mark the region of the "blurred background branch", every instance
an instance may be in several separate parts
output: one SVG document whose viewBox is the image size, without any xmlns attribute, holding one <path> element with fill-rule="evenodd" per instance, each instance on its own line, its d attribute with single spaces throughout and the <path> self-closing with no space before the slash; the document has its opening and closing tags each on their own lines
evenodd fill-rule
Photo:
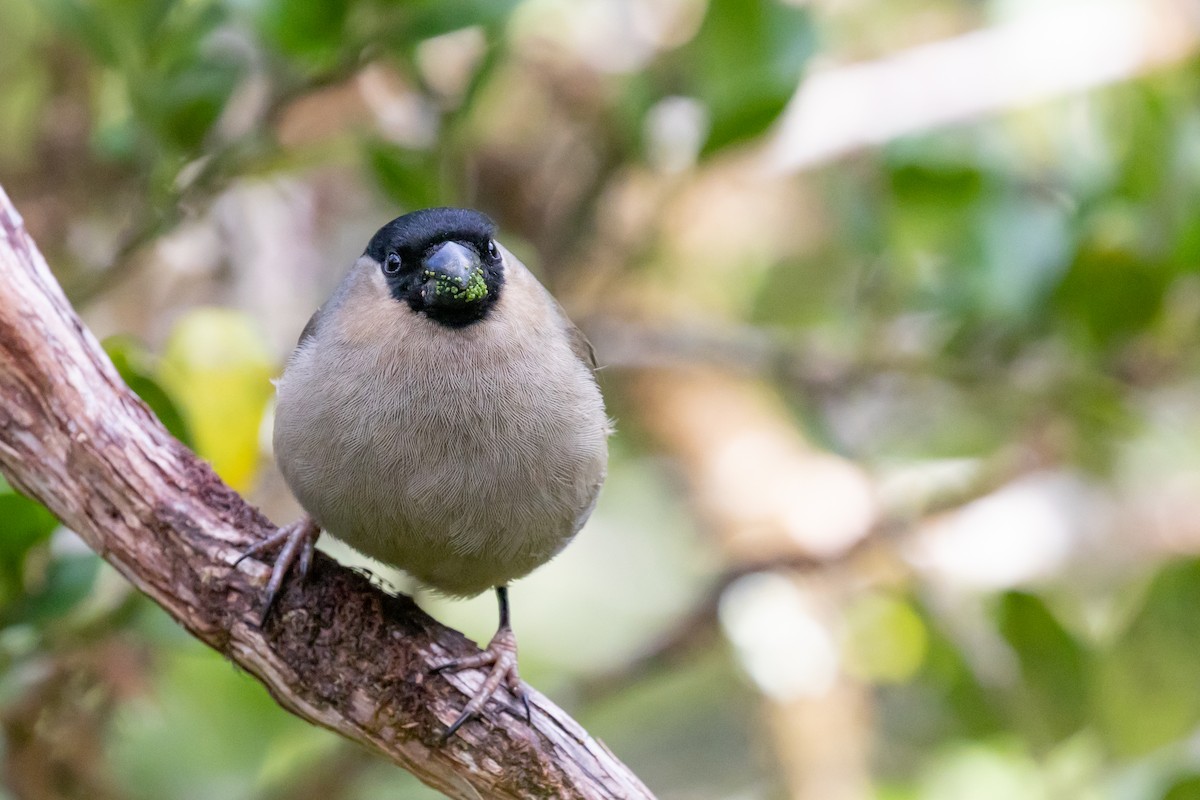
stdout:
<svg viewBox="0 0 1200 800">
<path fill-rule="evenodd" d="M 785 172 L 806 169 L 866 147 L 877 146 L 906 135 L 1038 103 L 1130 79 L 1138 75 L 1184 62 L 1200 50 L 1200 17 L 1195 6 L 1183 0 L 1101 0 L 1095 3 L 1051 4 L 1025 12 L 1010 22 L 902 51 L 873 62 L 852 64 L 812 73 L 792 99 L 764 156 L 766 169 Z"/>
</svg>

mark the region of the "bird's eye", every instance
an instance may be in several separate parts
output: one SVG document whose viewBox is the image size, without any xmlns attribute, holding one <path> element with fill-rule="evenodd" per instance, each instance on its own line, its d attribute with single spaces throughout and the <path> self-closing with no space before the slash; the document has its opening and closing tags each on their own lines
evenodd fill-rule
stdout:
<svg viewBox="0 0 1200 800">
<path fill-rule="evenodd" d="M 495 240 L 489 238 L 487 245 L 487 255 L 493 259 L 499 258 L 499 251 Z"/>
<path fill-rule="evenodd" d="M 401 259 L 399 255 L 393 252 L 388 254 L 383 265 L 383 271 L 389 275 L 395 275 L 401 270 Z"/>
</svg>

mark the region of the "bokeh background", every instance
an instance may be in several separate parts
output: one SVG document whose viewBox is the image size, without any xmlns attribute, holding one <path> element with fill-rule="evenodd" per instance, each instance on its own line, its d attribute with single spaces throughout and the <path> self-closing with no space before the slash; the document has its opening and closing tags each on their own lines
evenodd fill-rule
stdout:
<svg viewBox="0 0 1200 800">
<path fill-rule="evenodd" d="M 5 0 L 0 6 L 0 176 L 68 293 L 128 380 L 170 428 L 280 523 L 298 515 L 269 458 L 271 384 L 300 329 L 379 225 L 406 210 L 446 203 L 482 208 L 593 339 L 616 432 L 609 481 L 596 514 L 573 547 L 513 590 L 523 675 L 603 738 L 662 798 L 848 800 L 1193 800 L 1200 795 L 1200 9 L 1192 0 L 191 0 Z M 435 796 L 398 769 L 279 710 L 257 684 L 183 633 L 34 504 L 0 492 L 0 718 L 4 798 L 339 800 Z M 492 598 L 453 603 L 419 594 L 430 613 L 484 641 L 495 626 Z M 410 590 L 405 578 L 371 566 L 393 588 Z M 362 559 L 328 541 L 322 545 L 348 564 Z"/>
</svg>

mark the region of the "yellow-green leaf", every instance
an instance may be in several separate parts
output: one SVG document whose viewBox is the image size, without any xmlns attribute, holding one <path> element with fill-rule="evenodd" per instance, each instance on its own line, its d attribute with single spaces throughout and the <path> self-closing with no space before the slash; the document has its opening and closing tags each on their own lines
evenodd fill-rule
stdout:
<svg viewBox="0 0 1200 800">
<path fill-rule="evenodd" d="M 272 387 L 270 381 L 274 368 L 261 336 L 245 313 L 227 309 L 203 308 L 191 311 L 177 323 L 168 341 L 162 364 L 162 381 L 180 406 L 192 432 L 197 453 L 211 462 L 218 474 L 237 490 L 245 490 L 251 485 L 259 463 L 259 430 Z"/>
</svg>

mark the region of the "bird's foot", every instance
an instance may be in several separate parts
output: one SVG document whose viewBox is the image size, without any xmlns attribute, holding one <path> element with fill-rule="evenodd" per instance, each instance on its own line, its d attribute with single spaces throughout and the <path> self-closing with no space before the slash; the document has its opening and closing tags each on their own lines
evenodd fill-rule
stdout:
<svg viewBox="0 0 1200 800">
<path fill-rule="evenodd" d="M 259 617 L 260 626 L 265 622 L 269 615 L 289 570 L 294 566 L 301 579 L 306 575 L 311 565 L 316 542 L 321 530 L 311 517 L 306 516 L 299 520 L 279 529 L 272 535 L 243 552 L 234 563 L 234 568 L 248 557 L 255 557 L 279 546 L 280 550 L 273 563 L 271 576 L 265 589 L 266 599 Z"/>
<path fill-rule="evenodd" d="M 517 650 L 516 639 L 511 627 L 501 626 L 484 650 L 471 656 L 449 660 L 433 666 L 431 672 L 457 671 L 491 666 L 482 686 L 470 699 L 460 715 L 449 727 L 443 735 L 443 741 L 447 740 L 467 721 L 481 712 L 487 701 L 491 699 L 502 683 L 522 704 L 526 722 L 531 721 L 531 710 L 528 697 L 519 677 L 517 666 Z M 520 710 L 509 707 L 510 711 L 519 714 Z"/>
</svg>

